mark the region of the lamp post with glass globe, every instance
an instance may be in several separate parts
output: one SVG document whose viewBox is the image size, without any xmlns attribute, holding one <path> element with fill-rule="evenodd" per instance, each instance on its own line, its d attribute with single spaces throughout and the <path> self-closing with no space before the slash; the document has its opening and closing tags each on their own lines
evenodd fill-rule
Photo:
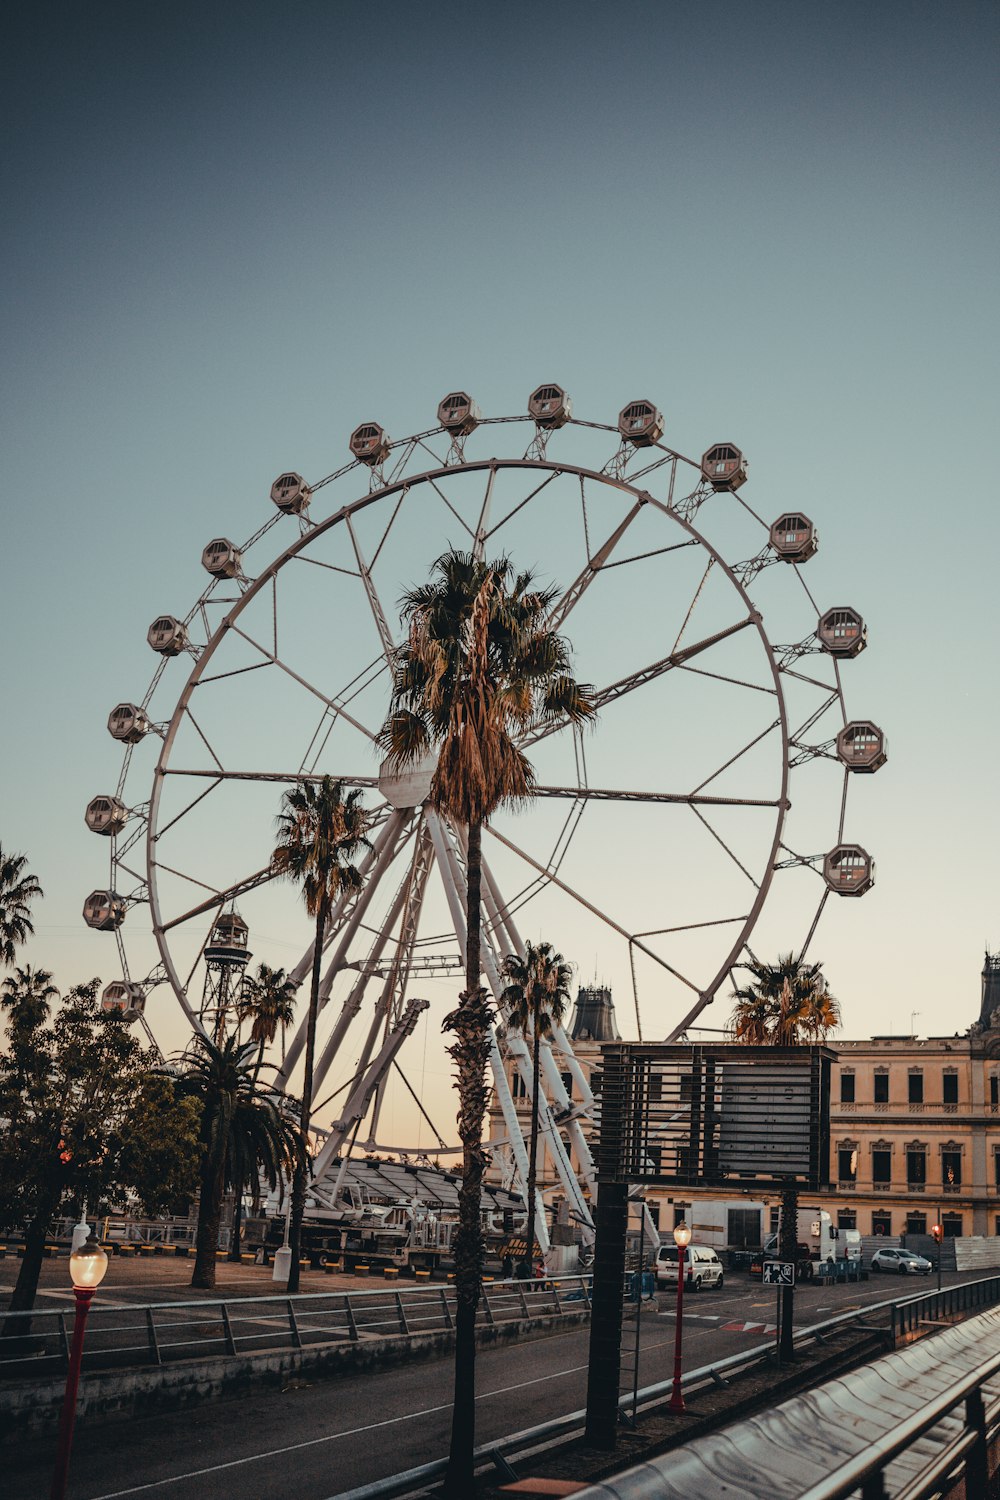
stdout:
<svg viewBox="0 0 1000 1500">
<path fill-rule="evenodd" d="M 60 1421 L 55 1469 L 49 1500 L 64 1500 L 76 1412 L 77 1397 L 86 1321 L 91 1301 L 107 1270 L 108 1256 L 92 1234 L 70 1255 L 70 1270 L 75 1300 L 75 1317 L 64 1398 Z"/>
<path fill-rule="evenodd" d="M 682 1391 L 682 1334 L 683 1292 L 686 1268 L 686 1250 L 691 1240 L 692 1232 L 687 1223 L 682 1222 L 673 1229 L 673 1237 L 678 1250 L 677 1273 L 677 1295 L 673 1386 L 669 1406 L 670 1411 L 683 1412 L 685 1408 Z"/>
</svg>

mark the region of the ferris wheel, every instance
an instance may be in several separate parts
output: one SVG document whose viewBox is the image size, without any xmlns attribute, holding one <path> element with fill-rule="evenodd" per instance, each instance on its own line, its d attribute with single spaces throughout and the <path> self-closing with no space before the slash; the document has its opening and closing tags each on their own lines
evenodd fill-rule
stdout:
<svg viewBox="0 0 1000 1500">
<path fill-rule="evenodd" d="M 155 1033 L 150 992 L 164 985 L 194 1028 L 210 1031 L 234 998 L 253 947 L 300 986 L 301 1021 L 274 1055 L 277 1086 L 292 1086 L 303 1049 L 311 943 L 296 892 L 271 872 L 275 820 L 283 788 L 328 775 L 362 790 L 373 821 L 362 887 L 335 906 L 325 940 L 314 1099 L 328 1091 L 334 1117 L 316 1162 L 315 1198 L 333 1205 L 349 1149 L 434 1152 L 449 1149 L 426 1110 L 427 1082 L 406 1063 L 408 1037 L 435 1034 L 463 969 L 465 832 L 428 804 L 432 763 L 391 775 L 376 745 L 388 706 L 400 600 L 450 547 L 511 560 L 559 590 L 548 622 L 571 640 L 575 676 L 594 685 L 596 729 L 539 727 L 523 741 L 539 783 L 526 811 L 497 814 L 483 834 L 483 970 L 497 999 L 503 958 L 542 938 L 629 998 L 636 1035 L 673 1040 L 689 1032 L 741 963 L 780 943 L 805 955 L 829 895 L 862 896 L 876 877 L 869 852 L 846 838 L 849 780 L 886 762 L 885 737 L 874 722 L 847 717 L 841 672 L 866 646 L 865 622 L 854 607 L 813 599 L 803 571 L 819 548 L 815 523 L 798 509 L 762 515 L 743 496 L 748 464 L 734 443 L 717 443 L 692 460 L 664 442 L 664 417 L 650 400 L 631 400 L 612 424 L 576 420 L 566 391 L 549 383 L 532 392 L 525 415 L 485 418 L 466 391 L 448 393 L 431 429 L 394 442 L 374 420 L 353 429 L 345 466 L 312 483 L 288 469 L 270 487 L 271 514 L 242 544 L 217 536 L 200 553 L 210 581 L 187 613 L 157 615 L 147 639 L 160 661 L 144 697 L 114 706 L 107 727 L 125 751 L 116 791 L 90 800 L 86 824 L 111 842 L 109 884 L 86 898 L 84 921 L 116 936 L 124 976 L 106 987 L 102 1002 Z M 564 1027 L 542 1046 L 541 1128 L 572 1210 L 588 1225 L 595 1179 L 585 1126 L 594 1100 Z M 530 1092 L 531 1060 L 525 1040 L 498 1015 L 490 1060 L 512 1168 L 523 1184 L 528 1161 L 505 1062 Z M 405 1089 L 436 1144 L 393 1141 L 392 1088 Z"/>
</svg>

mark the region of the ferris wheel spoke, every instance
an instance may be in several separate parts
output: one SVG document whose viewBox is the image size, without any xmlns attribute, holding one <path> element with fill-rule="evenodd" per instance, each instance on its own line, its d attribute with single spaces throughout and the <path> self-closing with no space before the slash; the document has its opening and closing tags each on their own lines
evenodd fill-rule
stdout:
<svg viewBox="0 0 1000 1500">
<path fill-rule="evenodd" d="M 756 615 L 752 615 L 668 656 L 594 693 L 590 699 L 598 712 L 612 702 L 659 678 L 667 672 L 683 665 L 689 660 L 757 622 Z M 522 749 L 566 728 L 567 720 L 541 725 L 524 736 L 519 743 Z"/>
<path fill-rule="evenodd" d="M 699 793 L 707 786 L 716 779 L 776 729 L 780 727 L 781 719 L 774 721 L 708 776 L 694 789 L 695 793 Z M 783 805 L 779 799 L 771 802 L 766 805 L 777 807 Z"/>
<path fill-rule="evenodd" d="M 237 899 L 248 892 L 277 878 L 269 865 L 223 890 L 215 893 L 211 899 L 205 901 L 164 923 L 158 928 L 158 932 L 165 933 L 183 924 L 228 901 Z M 157 865 L 157 869 L 166 869 L 169 867 Z"/>
<path fill-rule="evenodd" d="M 559 630 L 585 593 L 598 574 L 606 565 L 615 548 L 642 509 L 644 502 L 637 500 L 595 553 L 591 556 L 587 540 L 588 562 L 583 570 L 555 604 L 550 612 L 547 623 L 548 629 Z M 586 541 L 586 513 L 584 509 L 584 524 Z M 583 483 L 581 479 L 581 499 L 583 496 Z"/>
<path fill-rule="evenodd" d="M 210 778 L 220 783 L 227 781 L 252 781 L 284 784 L 307 783 L 321 783 L 327 776 L 348 786 L 363 788 L 374 788 L 378 786 L 378 778 L 370 775 L 354 775 L 346 773 L 327 773 L 296 771 L 274 772 L 258 770 L 232 770 L 228 771 L 194 768 L 164 767 L 163 775 L 196 778 Z"/>
<path fill-rule="evenodd" d="M 534 795 L 546 798 L 570 798 L 584 800 L 607 800 L 611 801 L 746 807 L 777 808 L 782 804 L 776 799 L 759 799 L 735 797 L 703 796 L 696 793 L 678 793 L 654 792 L 626 789 L 597 788 L 586 786 L 537 786 L 534 790 Z"/>
<path fill-rule="evenodd" d="M 739 687 L 777 697 L 777 691 L 774 687 L 750 682 L 723 674 L 713 672 L 685 664 L 681 664 L 680 670 Z"/>
<path fill-rule="evenodd" d="M 555 469 L 526 496 L 519 501 L 492 527 L 484 532 L 483 537 L 484 542 L 490 540 L 515 516 L 544 490 L 548 485 L 561 476 L 562 471 Z M 482 518 L 479 526 L 482 527 Z"/>
<path fill-rule="evenodd" d="M 345 521 L 356 558 L 361 578 L 379 637 L 387 664 L 391 666 L 394 644 L 384 611 L 373 581 L 369 567 L 364 558 L 350 515 L 346 515 Z"/>
<path fill-rule="evenodd" d="M 490 825 L 486 825 L 486 830 L 502 844 L 540 874 L 596 917 L 603 923 L 642 951 L 652 960 L 692 990 L 698 991 L 697 985 L 631 934 L 620 924 L 558 877 L 553 875 L 542 865 L 526 852 Z"/>
<path fill-rule="evenodd" d="M 219 771 L 223 770 L 222 762 L 216 754 L 210 742 L 198 723 L 188 702 L 185 706 L 185 712 L 188 718 L 195 730 L 198 736 L 202 741 L 216 765 Z"/>
<path fill-rule="evenodd" d="M 669 935 L 681 932 L 687 932 L 705 928 L 743 923 L 747 920 L 747 912 L 740 915 L 703 922 L 686 923 L 671 927 L 660 929 L 654 929 L 634 934 L 637 938 Z"/>
<path fill-rule="evenodd" d="M 213 774 L 211 783 L 205 790 L 201 792 L 168 822 L 163 827 L 158 829 L 157 838 L 161 838 L 184 817 L 221 785 L 224 778 L 217 774 Z"/>
<path fill-rule="evenodd" d="M 758 892 L 761 886 L 714 828 L 708 820 L 699 810 L 697 806 L 692 805 L 691 810 L 702 823 L 710 834 L 751 883 Z M 781 804 L 775 803 L 771 806 L 778 806 Z"/>
<path fill-rule="evenodd" d="M 358 720 L 354 718 L 338 700 L 327 695 L 280 659 L 275 652 L 270 651 L 235 624 L 231 624 L 230 629 L 258 651 L 271 663 L 279 668 L 305 689 L 330 708 L 336 710 L 340 716 L 366 737 L 370 742 L 375 743 L 376 735 Z"/>
<path fill-rule="evenodd" d="M 473 542 L 475 541 L 475 533 L 458 511 L 435 480 L 430 477 L 428 483 Z"/>
</svg>

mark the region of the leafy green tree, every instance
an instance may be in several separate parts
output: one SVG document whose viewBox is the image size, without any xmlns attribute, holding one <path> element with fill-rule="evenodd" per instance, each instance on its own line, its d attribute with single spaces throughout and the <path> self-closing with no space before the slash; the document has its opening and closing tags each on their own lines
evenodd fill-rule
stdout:
<svg viewBox="0 0 1000 1500">
<path fill-rule="evenodd" d="M 538 1133 L 539 1129 L 540 1045 L 542 1038 L 550 1036 L 553 1026 L 562 1023 L 570 998 L 571 966 L 547 941 L 535 945 L 528 941 L 524 955 L 509 954 L 502 964 L 502 974 L 508 982 L 501 994 L 501 1003 L 509 1007 L 509 1024 L 532 1038 L 532 1060 L 531 1115 L 527 1193 L 527 1219 L 525 1235 L 527 1270 L 522 1267 L 522 1275 L 529 1274 L 534 1251 L 535 1234 Z"/>
<path fill-rule="evenodd" d="M 482 1136 L 487 1103 L 486 1070 L 492 1014 L 481 981 L 481 844 L 483 827 L 500 807 L 514 808 L 530 799 L 535 785 L 534 771 L 519 742 L 534 728 L 561 722 L 584 723 L 595 714 L 588 690 L 571 676 L 569 646 L 546 624 L 558 591 L 536 587 L 530 572 L 515 573 L 507 557 L 492 562 L 452 549 L 434 563 L 430 582 L 407 593 L 400 602 L 407 637 L 394 656 L 391 708 L 379 739 L 392 765 L 401 768 L 436 755 L 430 798 L 432 805 L 467 833 L 467 882 L 465 988 L 443 1026 L 456 1037 L 448 1050 L 455 1063 L 459 1101 L 458 1126 L 463 1148 L 463 1173 L 459 1196 L 459 1223 L 453 1244 L 457 1301 L 454 1408 L 446 1492 L 464 1498 L 471 1491 L 475 1420 L 475 1318 L 481 1294 L 484 1255 L 480 1211 L 481 1184 L 485 1163 Z"/>
<path fill-rule="evenodd" d="M 301 1158 L 299 1135 L 294 1122 L 256 1081 L 253 1068 L 255 1044 L 230 1036 L 217 1045 L 199 1033 L 171 1073 L 179 1096 L 195 1104 L 198 1121 L 198 1167 L 199 1199 L 196 1235 L 196 1255 L 191 1285 L 204 1290 L 215 1287 L 216 1260 L 223 1199 L 227 1185 L 237 1186 L 241 1193 L 252 1173 L 263 1175 L 272 1191 L 283 1173 L 297 1171 Z"/>
<path fill-rule="evenodd" d="M 25 984 L 15 976 L 4 984 L 7 1047 L 0 1059 L 0 1116 L 8 1123 L 0 1139 L 0 1226 L 10 1229 L 25 1225 L 25 1249 L 9 1311 L 24 1311 L 33 1306 L 45 1245 L 53 1220 L 72 1203 L 86 1202 L 102 1212 L 136 1204 L 149 1215 L 165 1212 L 193 1193 L 196 1182 L 198 1115 L 189 1103 L 177 1098 L 171 1083 L 155 1070 L 156 1054 L 143 1048 L 118 1014 L 102 1013 L 96 998 L 100 980 L 76 986 L 48 1019 L 55 993 L 46 974 L 37 970 Z M 24 1320 L 8 1320 L 4 1332 L 25 1332 Z"/>
<path fill-rule="evenodd" d="M 750 1045 L 785 1047 L 820 1042 L 840 1025 L 840 1005 L 827 988 L 821 963 L 805 964 L 789 952 L 770 965 L 755 960 L 746 966 L 752 982 L 734 990 L 731 998 L 736 1002 L 728 1028 L 735 1041 Z M 798 1264 L 798 1184 L 789 1178 L 782 1189 L 779 1247 L 783 1261 Z M 780 1358 L 790 1360 L 793 1350 L 793 1287 L 784 1288 Z"/>
<path fill-rule="evenodd" d="M 292 1253 L 287 1289 L 291 1294 L 299 1290 L 301 1233 L 309 1166 L 308 1135 L 311 1119 L 315 1040 L 321 978 L 323 942 L 332 907 L 342 892 L 359 891 L 364 881 L 354 862 L 363 850 L 372 848 L 366 835 L 371 820 L 357 789 L 345 795 L 342 783 L 325 776 L 320 783 L 299 784 L 284 793 L 278 824 L 278 841 L 272 857 L 272 869 L 300 885 L 307 913 L 315 919 L 315 929 L 301 1111 L 301 1148 L 292 1185 L 289 1239 Z"/>
<path fill-rule="evenodd" d="M 30 910 L 30 903 L 44 894 L 36 877 L 27 871 L 27 859 L 25 855 L 5 853 L 0 844 L 0 965 L 9 966 L 14 963 L 17 950 L 34 931 Z"/>
</svg>

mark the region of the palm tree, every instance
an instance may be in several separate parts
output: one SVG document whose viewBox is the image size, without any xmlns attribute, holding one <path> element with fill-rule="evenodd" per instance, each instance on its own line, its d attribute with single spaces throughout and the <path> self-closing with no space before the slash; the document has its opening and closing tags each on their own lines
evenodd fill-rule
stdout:
<svg viewBox="0 0 1000 1500">
<path fill-rule="evenodd" d="M 273 1043 L 280 1027 L 283 1037 L 286 1028 L 294 1018 L 296 983 L 287 976 L 283 968 L 273 968 L 261 962 L 255 976 L 247 975 L 245 979 L 238 1012 L 240 1022 L 251 1020 L 249 1040 L 257 1044 L 259 1048 L 254 1077 L 259 1076 L 265 1048 Z"/>
<path fill-rule="evenodd" d="M 44 1025 L 50 1014 L 50 1002 L 57 997 L 59 992 L 52 982 L 53 975 L 45 970 L 32 969 L 30 964 L 23 969 L 15 968 L 13 975 L 9 975 L 3 980 L 0 1004 L 9 1016 L 9 1024 L 12 1032 L 26 1033 L 36 1027 Z"/>
<path fill-rule="evenodd" d="M 292 1121 L 258 1085 L 251 1066 L 256 1044 L 229 1036 L 218 1046 L 199 1033 L 181 1061 L 181 1072 L 172 1072 L 179 1094 L 197 1099 L 201 1105 L 198 1224 L 196 1234 L 196 1256 L 191 1286 L 203 1289 L 214 1288 L 222 1199 L 228 1182 L 241 1192 L 251 1174 L 263 1174 L 273 1191 L 283 1173 L 297 1171 L 301 1156 L 300 1136 Z"/>
<path fill-rule="evenodd" d="M 314 1056 L 324 936 L 334 902 L 341 893 L 359 890 L 364 880 L 353 861 L 371 846 L 366 836 L 370 816 L 360 800 L 362 794 L 356 789 L 344 796 L 343 783 L 325 776 L 320 783 L 302 783 L 285 792 L 278 822 L 278 841 L 272 857 L 272 870 L 299 883 L 308 914 L 316 919 L 300 1124 L 302 1148 L 292 1185 L 289 1241 L 292 1253 L 287 1288 L 290 1294 L 299 1290 L 301 1231 L 308 1171 L 308 1134 L 311 1117 Z"/>
<path fill-rule="evenodd" d="M 30 914 L 30 902 L 44 894 L 35 875 L 26 872 L 27 859 L 25 855 L 5 854 L 0 845 L 0 964 L 7 966 L 13 965 L 17 949 L 35 932 Z"/>
<path fill-rule="evenodd" d="M 535 1233 L 538 1129 L 539 1125 L 540 1041 L 551 1034 L 552 1026 L 562 1022 L 570 999 L 571 966 L 546 941 L 535 945 L 528 942 L 523 957 L 514 953 L 505 958 L 501 971 L 508 982 L 500 997 L 501 1004 L 509 1007 L 509 1024 L 532 1036 L 532 1061 L 531 1118 L 527 1190 L 527 1220 L 525 1234 L 525 1256 L 529 1269 L 521 1275 L 529 1274 L 534 1254 Z"/>
<path fill-rule="evenodd" d="M 789 952 L 770 965 L 754 960 L 746 966 L 752 977 L 750 985 L 735 989 L 732 996 L 736 1003 L 729 1028 L 734 1040 L 747 1044 L 786 1047 L 825 1040 L 830 1031 L 840 1026 L 840 1005 L 828 989 L 819 963 L 805 964 Z M 780 1253 L 785 1262 L 798 1263 L 798 1187 L 794 1179 L 788 1179 L 782 1190 L 780 1230 Z M 792 1286 L 784 1289 L 780 1358 L 790 1360 L 793 1350 Z"/>
<path fill-rule="evenodd" d="M 588 691 L 571 676 L 568 644 L 546 624 L 557 591 L 535 588 L 530 572 L 515 574 L 506 556 L 492 562 L 452 549 L 434 562 L 430 582 L 405 594 L 400 607 L 408 637 L 395 653 L 390 711 L 379 739 L 392 766 L 400 769 L 436 753 L 430 804 L 467 832 L 465 985 L 456 1009 L 445 1019 L 444 1028 L 456 1036 L 448 1050 L 455 1063 L 459 1103 L 458 1126 L 463 1148 L 463 1173 L 459 1196 L 459 1222 L 453 1244 L 457 1301 L 455 1391 L 446 1493 L 465 1497 L 471 1490 L 475 1416 L 475 1319 L 482 1288 L 483 1248 L 479 1190 L 485 1165 L 482 1142 L 491 1013 L 481 981 L 481 829 L 500 807 L 516 807 L 532 797 L 535 773 L 517 741 L 533 728 L 557 722 L 583 723 L 595 713 Z"/>
</svg>

